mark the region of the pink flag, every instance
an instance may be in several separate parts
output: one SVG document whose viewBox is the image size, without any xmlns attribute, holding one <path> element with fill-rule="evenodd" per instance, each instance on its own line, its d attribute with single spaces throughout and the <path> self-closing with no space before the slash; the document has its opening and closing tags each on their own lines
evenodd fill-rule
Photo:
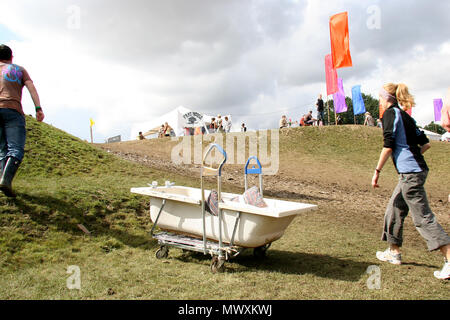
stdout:
<svg viewBox="0 0 450 320">
<path fill-rule="evenodd" d="M 331 54 L 329 54 L 325 56 L 325 68 L 326 80 L 327 92 L 327 96 L 336 93 L 338 90 L 337 79 L 338 79 L 336 70 L 333 66 Z"/>
<path fill-rule="evenodd" d="M 441 121 L 441 111 L 443 106 L 443 102 L 442 99 L 434 99 L 434 106 L 435 122 L 440 121 Z"/>
<path fill-rule="evenodd" d="M 345 99 L 345 95 L 343 85 L 343 80 L 340 78 L 338 78 L 338 86 L 339 90 L 337 93 L 333 94 L 333 98 L 335 110 L 336 113 L 341 113 L 346 112 L 348 108 L 347 107 Z"/>
</svg>

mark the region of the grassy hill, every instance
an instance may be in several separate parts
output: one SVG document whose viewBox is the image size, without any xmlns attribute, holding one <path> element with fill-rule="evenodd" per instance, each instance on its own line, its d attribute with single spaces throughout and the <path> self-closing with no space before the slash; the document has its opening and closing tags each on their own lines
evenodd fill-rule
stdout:
<svg viewBox="0 0 450 320">
<path fill-rule="evenodd" d="M 347 188 L 359 190 L 363 189 L 369 190 L 374 169 L 377 163 L 382 146 L 382 132 L 379 128 L 354 125 L 345 126 L 301 127 L 281 130 L 279 135 L 280 163 L 277 178 L 290 178 L 307 183 L 326 186 L 333 184 L 338 184 Z M 448 168 L 448 161 L 450 154 L 450 144 L 441 142 L 431 141 L 432 147 L 426 154 L 426 159 L 430 169 L 430 174 L 427 180 L 427 190 L 431 196 L 442 200 L 447 199 L 448 191 L 444 187 L 446 181 L 450 180 L 450 172 Z M 129 141 L 111 144 L 98 145 L 113 152 L 128 153 L 142 157 L 157 159 L 164 163 L 170 162 L 172 149 L 181 142 L 168 138 L 139 141 Z M 380 184 L 384 190 L 391 192 L 397 182 L 397 175 L 391 160 L 386 163 L 382 173 Z M 242 171 L 243 165 L 231 165 L 227 164 L 224 174 L 237 170 Z M 227 152 L 227 145 L 223 147 Z M 191 154 L 193 160 L 194 150 Z"/>
<path fill-rule="evenodd" d="M 380 130 L 355 126 L 294 129 L 280 132 L 280 172 L 274 187 L 282 182 L 280 176 L 305 183 L 302 187 L 287 186 L 291 196 L 285 197 L 293 201 L 302 201 L 301 195 L 313 190 L 317 195 L 312 202 L 320 205 L 316 214 L 303 216 L 295 220 L 281 239 L 273 244 L 265 261 L 254 261 L 251 254 L 245 254 L 227 265 L 227 273 L 212 275 L 209 271 L 209 258 L 201 255 L 188 255 L 173 249 L 168 260 L 158 260 L 153 256 L 158 244 L 147 235 L 151 225 L 148 214 L 148 199 L 129 193 L 130 187 L 143 186 L 152 181 L 176 181 L 178 185 L 199 186 L 198 178 L 189 174 L 175 173 L 122 160 L 108 152 L 80 140 L 56 128 L 27 117 L 27 133 L 26 154 L 13 185 L 18 195 L 17 199 L 8 199 L 0 194 L 0 299 L 234 299 L 403 299 L 448 299 L 448 284 L 433 280 L 432 271 L 442 266 L 440 256 L 427 254 L 411 223 L 404 230 L 409 242 L 404 248 L 410 263 L 400 268 L 382 265 L 382 290 L 369 290 L 366 285 L 368 265 L 380 265 L 374 257 L 374 250 L 384 249 L 379 241 L 380 215 L 395 181 L 392 165 L 384 172 L 385 189 L 375 194 L 368 191 L 367 182 L 377 161 L 381 143 Z M 443 200 L 449 191 L 443 188 L 450 179 L 448 168 L 450 147 L 442 143 L 435 143 L 427 157 L 431 170 L 428 189 L 440 219 L 450 206 Z M 161 161 L 169 161 L 171 148 L 177 143 L 166 139 L 149 141 L 137 141 L 107 145 L 139 154 L 157 155 Z M 72 265 L 80 266 L 82 290 L 69 290 L 66 285 L 67 268 Z M 243 187 L 227 183 L 224 190 L 241 193 Z M 375 214 L 359 217 L 357 207 L 367 208 Z M 362 199 L 370 199 L 381 205 L 364 204 Z M 79 228 L 80 223 L 92 234 L 86 234 Z M 354 198 L 347 198 L 350 191 L 355 193 Z"/>
<path fill-rule="evenodd" d="M 133 195 L 128 191 L 132 186 L 143 185 L 154 180 L 162 181 L 172 178 L 170 174 L 163 173 L 127 162 L 94 147 L 83 141 L 45 123 L 39 123 L 27 116 L 27 131 L 26 156 L 12 185 L 19 195 L 15 200 L 0 196 L 0 253 L 1 281 L 0 297 L 28 297 L 29 291 L 23 292 L 6 290 L 5 277 L 9 272 L 23 271 L 63 261 L 87 249 L 89 251 L 92 245 L 105 253 L 121 247 L 137 247 L 148 248 L 150 244 L 146 232 L 149 222 L 146 213 L 148 206 L 147 200 Z M 83 224 L 91 233 L 93 237 L 86 236 L 77 225 Z M 49 297 L 46 293 L 39 290 L 34 293 L 41 297 Z M 42 278 L 41 286 L 49 285 Z"/>
</svg>

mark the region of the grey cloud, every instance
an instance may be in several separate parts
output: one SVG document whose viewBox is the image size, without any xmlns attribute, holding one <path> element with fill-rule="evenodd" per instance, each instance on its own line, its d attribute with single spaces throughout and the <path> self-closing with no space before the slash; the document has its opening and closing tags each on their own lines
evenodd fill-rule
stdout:
<svg viewBox="0 0 450 320">
<path fill-rule="evenodd" d="M 378 62 L 398 66 L 399 72 L 408 73 L 405 61 L 417 61 L 412 48 L 422 45 L 426 54 L 432 58 L 427 68 L 421 68 L 418 73 L 433 87 L 445 82 L 448 77 L 439 73 L 440 54 L 433 54 L 442 43 L 450 40 L 450 20 L 447 15 L 450 10 L 450 1 L 382 1 L 370 0 L 362 1 L 320 2 L 321 10 L 312 17 L 306 16 L 307 1 L 296 2 L 292 0 L 155 0 L 148 1 L 94 0 L 42 1 L 25 1 L 27 10 L 21 10 L 19 2 L 11 2 L 11 8 L 17 8 L 22 20 L 36 30 L 48 31 L 49 36 L 57 34 L 72 39 L 80 53 L 92 56 L 94 60 L 123 65 L 138 72 L 141 78 L 136 79 L 139 90 L 164 98 L 164 108 L 181 105 L 195 108 L 210 114 L 232 112 L 243 115 L 260 95 L 272 96 L 275 102 L 280 89 L 300 90 L 313 84 L 319 87 L 325 82 L 324 58 L 330 51 L 328 19 L 332 14 L 348 10 L 350 21 L 350 42 L 354 67 L 337 70 L 346 82 L 364 81 L 380 68 Z M 381 30 L 369 30 L 366 23 L 369 16 L 366 9 L 376 3 L 381 10 Z M 81 10 L 81 30 L 69 30 L 66 25 L 68 17 L 67 8 L 76 4 Z M 283 100 L 287 107 L 297 106 L 300 99 L 309 100 L 308 95 L 303 92 Z M 271 117 L 251 118 L 255 126 L 274 122 Z M 281 106 L 267 106 L 257 112 L 274 111 Z M 162 108 L 155 108 L 154 113 L 163 113 Z M 308 18 L 316 19 L 313 26 Z M 142 115 L 136 114 L 136 121 Z"/>
<path fill-rule="evenodd" d="M 422 45 L 428 50 L 434 50 L 440 43 L 450 40 L 450 19 L 448 19 L 448 12 L 450 12 L 450 1 L 432 1 L 434 2 L 420 0 L 416 1 L 397 0 L 395 1 L 379 1 L 377 4 L 380 10 L 381 24 L 381 29 L 369 29 L 366 24 L 370 15 L 366 11 L 369 6 L 374 3 L 370 1 L 359 2 L 350 7 L 349 14 L 351 26 L 350 37 L 353 47 L 356 52 L 363 52 L 367 50 L 375 49 L 380 57 L 394 58 L 399 56 L 403 57 L 414 47 L 418 45 Z"/>
</svg>

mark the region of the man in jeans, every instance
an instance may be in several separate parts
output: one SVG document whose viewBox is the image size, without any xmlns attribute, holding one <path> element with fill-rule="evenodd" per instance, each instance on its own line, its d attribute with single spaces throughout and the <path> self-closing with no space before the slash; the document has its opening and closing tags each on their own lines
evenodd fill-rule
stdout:
<svg viewBox="0 0 450 320">
<path fill-rule="evenodd" d="M 44 114 L 40 105 L 39 97 L 36 89 L 27 71 L 22 67 L 12 63 L 13 59 L 12 50 L 7 46 L 2 44 L 0 47 L 0 68 L 1 72 L 0 79 L 0 166 L 1 172 L 0 185 L 0 189 L 7 197 L 17 197 L 12 188 L 12 181 L 24 156 L 24 149 L 26 136 L 25 123 L 25 117 L 21 103 L 23 86 L 26 86 L 30 94 L 35 105 L 36 113 L 36 119 L 41 122 L 44 118 Z"/>
</svg>

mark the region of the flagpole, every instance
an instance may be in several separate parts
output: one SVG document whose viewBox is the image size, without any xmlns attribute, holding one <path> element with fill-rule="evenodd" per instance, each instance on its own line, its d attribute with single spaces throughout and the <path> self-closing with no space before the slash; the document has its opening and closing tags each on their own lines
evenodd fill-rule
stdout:
<svg viewBox="0 0 450 320">
<path fill-rule="evenodd" d="M 91 143 L 93 143 L 93 135 L 92 126 L 90 126 L 90 133 L 91 139 Z"/>
<path fill-rule="evenodd" d="M 330 125 L 330 110 L 328 100 L 328 94 L 327 96 L 327 111 L 328 109 L 327 113 L 328 119 L 327 125 Z"/>
<path fill-rule="evenodd" d="M 335 125 L 337 126 L 338 125 L 337 120 L 336 106 L 334 104 L 334 108 L 335 120 Z"/>
</svg>

